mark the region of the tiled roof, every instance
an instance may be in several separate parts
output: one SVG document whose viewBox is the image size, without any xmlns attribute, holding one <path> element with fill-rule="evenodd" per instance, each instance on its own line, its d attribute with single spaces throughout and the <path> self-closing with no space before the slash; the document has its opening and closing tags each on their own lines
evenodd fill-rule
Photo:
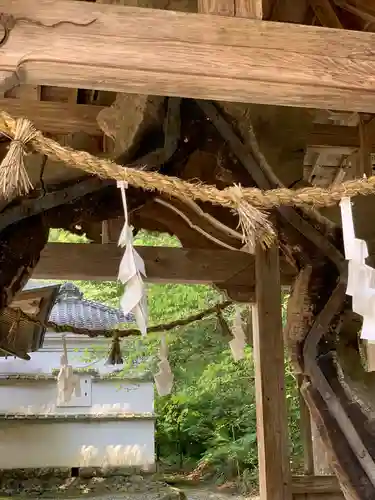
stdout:
<svg viewBox="0 0 375 500">
<path fill-rule="evenodd" d="M 67 324 L 79 328 L 86 328 L 95 330 L 108 329 L 113 328 L 122 323 L 128 322 L 132 320 L 132 316 L 125 316 L 120 309 L 113 308 L 98 302 L 84 299 L 83 294 L 79 288 L 72 283 L 68 282 L 61 285 L 54 305 L 49 316 L 49 320 L 59 324 Z M 52 285 L 34 280 L 30 280 L 23 290 L 42 288 Z"/>
</svg>

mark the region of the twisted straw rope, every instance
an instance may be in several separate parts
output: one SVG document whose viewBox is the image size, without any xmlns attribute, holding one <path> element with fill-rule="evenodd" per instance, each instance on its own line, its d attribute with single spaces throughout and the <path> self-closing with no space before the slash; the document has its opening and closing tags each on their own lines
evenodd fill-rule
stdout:
<svg viewBox="0 0 375 500">
<path fill-rule="evenodd" d="M 174 177 L 165 176 L 156 172 L 128 168 L 117 164 L 107 159 L 98 158 L 84 151 L 76 151 L 68 147 L 63 147 L 54 140 L 44 137 L 41 132 L 37 132 L 30 141 L 34 150 L 73 167 L 80 169 L 104 179 L 112 179 L 126 182 L 135 187 L 150 191 L 157 191 L 175 198 L 198 200 L 238 210 L 238 186 L 231 187 L 220 190 L 214 186 L 200 183 L 193 183 Z M 248 188 L 240 187 L 243 201 L 259 208 L 268 209 L 284 205 L 295 206 L 312 205 L 318 207 L 325 207 L 335 205 L 344 197 L 351 197 L 359 195 L 369 195 L 375 193 L 375 175 L 365 179 L 357 179 L 348 181 L 328 189 L 317 187 L 312 187 L 295 190 L 284 188 L 263 191 L 256 188 Z M 17 121 L 4 112 L 0 112 L 0 131 L 13 139 L 15 135 Z"/>
<path fill-rule="evenodd" d="M 72 333 L 80 335 L 86 335 L 92 338 L 100 336 L 107 338 L 111 338 L 115 337 L 118 339 L 133 336 L 140 336 L 141 334 L 138 328 L 115 329 L 101 330 L 93 330 L 86 328 L 80 328 L 66 324 L 62 325 L 51 321 L 44 322 L 33 316 L 26 313 L 19 308 L 14 308 L 8 307 L 7 312 L 8 318 L 15 324 L 20 322 L 31 323 L 58 333 Z M 175 320 L 171 322 L 155 325 L 148 328 L 148 333 L 160 333 L 172 330 L 179 327 L 188 325 L 192 323 L 203 319 L 212 315 L 217 314 L 232 305 L 232 301 L 227 300 L 193 314 L 181 319 Z"/>
</svg>

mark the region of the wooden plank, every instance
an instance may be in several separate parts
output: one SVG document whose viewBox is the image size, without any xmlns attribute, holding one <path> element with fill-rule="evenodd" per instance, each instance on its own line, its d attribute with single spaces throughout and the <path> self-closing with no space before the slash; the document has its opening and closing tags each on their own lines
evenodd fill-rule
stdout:
<svg viewBox="0 0 375 500">
<path fill-rule="evenodd" d="M 310 146 L 343 147 L 355 148 L 359 148 L 359 136 L 357 127 L 322 124 L 314 124 L 313 129 L 307 139 L 307 144 Z M 372 148 L 375 149 L 375 134 L 372 134 Z"/>
<path fill-rule="evenodd" d="M 44 101 L 39 102 L 35 101 L 25 101 L 18 99 L 6 98 L 8 99 L 0 99 L 0 110 L 5 111 L 14 117 L 26 117 L 30 119 L 40 131 L 55 134 L 67 134 L 79 132 L 83 132 L 95 136 L 101 136 L 103 133 L 96 122 L 96 118 L 99 112 L 104 108 L 100 106 L 86 105 L 79 104 L 73 105 L 65 103 Z"/>
<path fill-rule="evenodd" d="M 232 287 L 240 286 L 249 289 L 255 286 L 252 281 L 254 274 L 254 257 L 246 252 L 238 252 L 229 250 L 189 249 L 182 248 L 146 247 L 136 247 L 145 262 L 149 281 L 162 282 L 189 283 L 225 283 Z M 115 244 L 71 244 L 49 243 L 42 252 L 40 260 L 32 276 L 39 279 L 110 281 L 117 280 L 118 270 L 123 253 Z M 283 284 L 289 285 L 293 282 L 294 270 L 287 265 L 283 265 Z"/>
<path fill-rule="evenodd" d="M 40 100 L 41 96 L 41 87 L 38 85 L 22 85 L 18 87 L 17 88 L 17 97 L 23 102 L 28 100 L 37 102 Z"/>
<path fill-rule="evenodd" d="M 178 95 L 186 97 L 357 111 L 375 112 L 375 34 L 371 33 L 278 23 L 256 20 L 99 4 L 62 0 L 0 0 L 0 10 L 18 18 L 9 38 L 0 50 L 0 71 L 15 71 L 22 82 L 29 83 L 150 94 Z"/>
<path fill-rule="evenodd" d="M 227 250 L 213 250 L 164 247 L 152 247 L 142 246 L 136 248 L 145 261 L 148 281 L 164 283 L 224 283 L 230 280 L 234 275 L 244 272 L 251 278 L 254 272 L 254 258 L 246 252 L 238 252 Z M 67 244 L 51 243 L 46 246 L 42 253 L 40 261 L 33 274 L 33 278 L 44 279 L 71 280 L 93 280 L 104 281 L 117 280 L 119 265 L 124 251 L 115 244 Z"/>
<path fill-rule="evenodd" d="M 292 498 L 290 479 L 289 459 L 287 450 L 288 434 L 284 373 L 284 350 L 282 325 L 280 273 L 278 248 L 275 244 L 271 249 L 264 250 L 257 246 L 255 257 L 256 291 L 256 303 L 253 307 L 253 351 L 255 367 L 255 377 L 257 420 L 257 433 L 259 465 L 260 500 L 288 500 Z"/>
<path fill-rule="evenodd" d="M 336 477 L 331 475 L 332 476 L 293 476 L 292 481 L 292 490 L 293 494 L 329 494 L 340 493 L 341 491 L 338 481 Z"/>
<path fill-rule="evenodd" d="M 257 19 L 262 20 L 264 13 L 264 5 L 265 0 L 235 0 L 235 16 L 238 17 L 253 19 Z"/>
<path fill-rule="evenodd" d="M 198 12 L 206 14 L 213 14 L 225 16 L 234 16 L 235 12 L 235 6 L 233 0 L 198 0 Z"/>
</svg>

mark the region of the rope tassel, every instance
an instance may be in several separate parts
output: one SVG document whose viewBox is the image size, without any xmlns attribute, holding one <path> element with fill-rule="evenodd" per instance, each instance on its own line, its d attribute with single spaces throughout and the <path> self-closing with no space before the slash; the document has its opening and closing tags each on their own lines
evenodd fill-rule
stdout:
<svg viewBox="0 0 375 500">
<path fill-rule="evenodd" d="M 0 193 L 4 199 L 9 200 L 28 193 L 33 187 L 26 170 L 24 162 L 24 157 L 26 153 L 26 147 L 29 142 L 35 138 L 38 132 L 29 120 L 22 118 L 15 121 L 14 137 L 9 147 L 9 151 L 1 163 L 0 168 Z"/>
<path fill-rule="evenodd" d="M 275 235 L 274 229 L 268 218 L 263 212 L 256 208 L 244 199 L 242 189 L 238 184 L 229 189 L 233 199 L 236 203 L 239 220 L 239 226 L 242 230 L 244 246 L 250 253 L 254 253 L 255 249 L 255 245 L 258 241 L 265 248 L 270 247 L 274 241 Z"/>
<path fill-rule="evenodd" d="M 116 334 L 113 338 L 111 347 L 108 359 L 106 363 L 106 364 L 111 365 L 116 365 L 123 364 L 123 362 L 119 337 Z"/>
</svg>

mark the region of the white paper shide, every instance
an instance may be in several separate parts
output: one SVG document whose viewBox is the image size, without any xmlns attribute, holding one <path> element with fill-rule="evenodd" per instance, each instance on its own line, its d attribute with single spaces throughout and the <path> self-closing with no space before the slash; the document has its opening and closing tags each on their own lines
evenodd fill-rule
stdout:
<svg viewBox="0 0 375 500">
<path fill-rule="evenodd" d="M 232 332 L 234 337 L 235 338 L 228 343 L 231 349 L 232 355 L 234 360 L 237 361 L 244 359 L 245 355 L 246 337 L 243 328 L 241 316 L 241 311 L 239 307 L 236 307 L 235 315 L 233 324 L 232 328 Z"/>
<path fill-rule="evenodd" d="M 375 341 L 375 270 L 366 264 L 365 260 L 368 256 L 368 250 L 366 242 L 355 237 L 355 233 L 353 219 L 351 199 L 347 197 L 342 199 L 340 203 L 342 222 L 344 243 L 345 257 L 348 261 L 348 274 L 347 295 L 352 297 L 352 310 L 363 317 L 363 322 L 361 334 L 361 338 L 371 341 Z"/>
<path fill-rule="evenodd" d="M 118 182 L 117 185 L 121 192 L 124 211 L 124 216 L 125 222 L 119 238 L 118 245 L 125 249 L 123 257 L 120 264 L 118 278 L 125 286 L 123 295 L 120 302 L 121 308 L 125 315 L 131 312 L 134 314 L 137 325 L 142 335 L 146 335 L 148 322 L 147 301 L 146 292 L 143 278 L 146 277 L 145 265 L 143 260 L 133 246 L 133 234 L 132 229 L 129 225 L 126 198 L 126 189 L 127 185 L 123 182 Z"/>
<path fill-rule="evenodd" d="M 160 353 L 160 361 L 158 364 L 159 371 L 154 375 L 155 384 L 159 395 L 164 396 L 170 394 L 173 386 L 174 376 L 171 369 L 168 359 L 168 348 L 165 336 L 163 335 L 161 340 Z"/>
<path fill-rule="evenodd" d="M 78 375 L 73 373 L 73 367 L 68 364 L 68 356 L 67 351 L 66 340 L 63 336 L 63 353 L 60 358 L 60 370 L 57 379 L 57 405 L 63 405 L 70 402 L 73 396 L 80 397 L 81 395 L 80 379 Z"/>
</svg>

